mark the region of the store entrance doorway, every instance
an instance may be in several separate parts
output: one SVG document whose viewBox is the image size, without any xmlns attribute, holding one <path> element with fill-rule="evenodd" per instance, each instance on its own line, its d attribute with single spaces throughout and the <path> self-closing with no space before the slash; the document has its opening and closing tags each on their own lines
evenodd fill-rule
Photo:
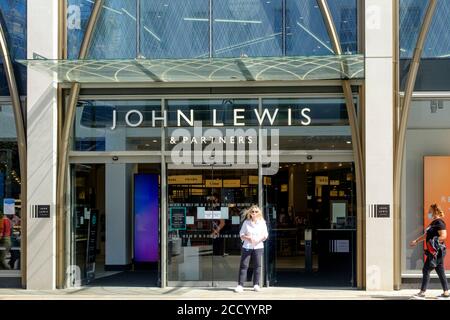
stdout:
<svg viewBox="0 0 450 320">
<path fill-rule="evenodd" d="M 240 229 L 246 209 L 254 204 L 258 204 L 258 168 L 216 165 L 192 166 L 183 169 L 178 166 L 168 165 L 168 286 L 192 286 L 225 287 L 235 286 L 237 282 L 241 250 Z"/>
<path fill-rule="evenodd" d="M 264 203 L 266 219 L 270 225 L 270 234 L 267 251 L 266 276 L 266 283 L 271 286 L 294 286 L 356 287 L 356 201 L 354 171 L 353 162 L 309 162 L 307 163 L 282 163 L 277 175 L 264 177 Z"/>
<path fill-rule="evenodd" d="M 72 163 L 71 168 L 71 194 L 70 253 L 68 268 L 68 286 L 73 287 L 82 285 L 99 286 L 147 287 L 160 286 L 160 257 L 159 236 L 161 192 L 160 183 L 160 163 Z"/>
</svg>

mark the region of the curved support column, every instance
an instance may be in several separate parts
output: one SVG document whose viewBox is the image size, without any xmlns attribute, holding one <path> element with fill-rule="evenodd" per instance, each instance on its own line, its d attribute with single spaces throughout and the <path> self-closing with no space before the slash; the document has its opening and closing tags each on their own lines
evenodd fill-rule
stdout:
<svg viewBox="0 0 450 320">
<path fill-rule="evenodd" d="M 21 106 L 17 84 L 15 78 L 12 60 L 9 53 L 4 29 L 0 20 L 0 52 L 5 70 L 9 90 L 11 98 L 14 115 L 17 138 L 19 158 L 21 183 L 21 212 L 22 236 L 21 243 L 26 244 L 27 216 L 27 188 L 27 148 L 24 117 Z M 21 267 L 22 279 L 22 287 L 26 288 L 26 245 L 21 247 L 21 257 L 20 257 L 22 268 Z"/>
<path fill-rule="evenodd" d="M 357 200 L 357 285 L 358 289 L 363 287 L 363 245 L 364 241 L 363 237 L 364 205 L 364 168 L 363 170 L 364 161 L 362 151 L 362 141 L 360 136 L 359 123 L 352 92 L 350 81 L 346 80 L 342 80 L 342 87 L 346 102 L 346 106 L 350 124 L 352 136 L 352 143 L 355 165 L 355 173 Z M 329 37 L 332 43 L 335 54 L 342 55 L 342 49 L 337 31 L 333 21 L 332 15 L 326 0 L 317 0 L 317 3 L 321 11 L 324 22 L 326 26 Z"/>
<path fill-rule="evenodd" d="M 58 160 L 57 193 L 57 287 L 62 289 L 65 285 L 65 218 L 66 214 L 65 209 L 65 203 L 66 187 L 68 171 L 68 158 L 70 133 L 74 122 L 76 107 L 81 87 L 80 83 L 73 83 L 70 90 L 69 100 L 64 118 L 65 120 L 62 126 L 62 131 L 60 139 L 60 144 Z M 97 0 L 94 5 L 80 50 L 78 59 L 85 59 L 87 55 L 96 25 L 105 0 Z"/>
<path fill-rule="evenodd" d="M 395 145 L 394 180 L 394 233 L 395 237 L 394 252 L 394 289 L 399 290 L 401 283 L 401 195 L 402 164 L 403 162 L 405 146 L 405 141 L 409 112 L 419 67 L 425 42 L 435 11 L 437 4 L 437 0 L 429 0 L 427 10 L 421 28 L 412 59 L 407 79 L 403 103 L 400 110 L 399 123 L 397 130 Z"/>
</svg>

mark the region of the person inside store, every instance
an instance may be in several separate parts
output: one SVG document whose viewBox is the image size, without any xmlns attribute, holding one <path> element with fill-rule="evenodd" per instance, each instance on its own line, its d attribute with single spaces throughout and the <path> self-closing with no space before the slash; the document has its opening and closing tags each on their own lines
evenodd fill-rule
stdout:
<svg viewBox="0 0 450 320">
<path fill-rule="evenodd" d="M 238 280 L 238 285 L 235 289 L 235 292 L 240 293 L 244 291 L 243 287 L 247 277 L 247 273 L 251 257 L 253 263 L 253 287 L 254 291 L 261 291 L 259 284 L 261 275 L 261 267 L 263 258 L 264 246 L 264 241 L 267 240 L 268 236 L 267 224 L 263 217 L 261 209 L 258 206 L 254 205 L 247 210 L 246 219 L 243 223 L 240 232 L 240 237 L 243 243 L 242 247 Z"/>
<path fill-rule="evenodd" d="M 211 236 L 213 240 L 213 255 L 219 255 L 224 256 L 226 255 L 225 250 L 225 240 L 223 236 L 224 229 L 226 224 L 224 219 L 212 219 L 212 232 Z M 212 196 L 208 197 L 208 202 L 209 210 L 216 211 L 221 211 L 221 209 L 218 194 L 214 193 L 213 192 Z"/>
<path fill-rule="evenodd" d="M 441 285 L 444 291 L 439 297 L 449 299 L 450 295 L 448 289 L 448 284 L 445 273 L 444 263 L 444 259 L 446 252 L 445 241 L 447 237 L 446 225 L 443 219 L 444 217 L 444 211 L 436 204 L 432 204 L 429 209 L 428 214 L 428 218 L 430 222 L 424 233 L 419 237 L 411 242 L 409 246 L 414 247 L 422 241 L 425 241 L 425 250 L 426 260 L 423 266 L 422 273 L 423 273 L 422 284 L 419 292 L 413 297 L 418 298 L 425 298 L 425 294 L 430 278 L 430 274 L 433 269 L 435 269 L 441 283 Z"/>
<path fill-rule="evenodd" d="M 20 269 L 20 258 L 21 236 L 21 220 L 19 216 L 17 213 L 11 216 L 7 216 L 11 219 L 12 230 L 11 237 L 11 248 L 10 252 L 11 256 L 9 263 L 10 268 L 13 269 Z"/>
<path fill-rule="evenodd" d="M 290 226 L 291 222 L 292 222 L 290 218 L 291 218 L 289 214 L 287 212 L 286 214 L 285 208 L 282 207 L 280 211 L 280 215 L 279 222 L 280 226 L 284 226 L 285 227 Z"/>
<path fill-rule="evenodd" d="M 6 259 L 10 250 L 11 246 L 11 222 L 9 218 L 5 216 L 3 212 L 1 212 L 0 215 L 0 267 L 4 269 L 10 270 L 11 268 L 9 264 L 7 263 Z"/>
</svg>

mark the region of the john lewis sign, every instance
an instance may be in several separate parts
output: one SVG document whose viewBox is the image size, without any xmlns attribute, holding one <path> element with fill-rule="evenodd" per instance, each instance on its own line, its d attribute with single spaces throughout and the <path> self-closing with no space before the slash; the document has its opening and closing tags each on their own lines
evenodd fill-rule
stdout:
<svg viewBox="0 0 450 320">
<path fill-rule="evenodd" d="M 289 126 L 296 125 L 307 126 L 312 123 L 312 119 L 310 115 L 311 109 L 307 107 L 299 109 L 295 109 L 289 108 L 284 110 L 285 114 L 281 124 L 278 120 L 277 125 Z M 115 131 L 118 121 L 125 121 L 126 125 L 133 128 L 141 126 L 144 121 L 144 115 L 142 111 L 134 109 L 129 111 L 125 114 L 124 119 L 118 119 L 117 110 L 113 110 L 113 123 L 110 129 Z M 273 126 L 276 121 L 280 118 L 280 108 L 270 110 L 266 108 L 261 110 L 253 109 L 252 111 L 256 118 L 258 125 L 268 125 Z M 192 109 L 188 111 L 176 110 L 176 127 L 194 127 L 197 120 L 195 116 L 196 110 Z M 242 126 L 247 126 L 245 109 L 234 109 L 230 111 L 233 122 L 232 125 L 237 127 Z M 152 109 L 151 114 L 151 126 L 156 128 L 156 123 L 162 123 L 164 127 L 167 127 L 168 119 L 167 111 L 163 111 L 162 115 L 157 116 L 156 111 Z M 222 116 L 223 111 L 218 112 L 218 109 L 211 109 L 212 126 L 217 127 L 222 127 L 226 125 L 221 121 L 217 119 Z"/>
</svg>

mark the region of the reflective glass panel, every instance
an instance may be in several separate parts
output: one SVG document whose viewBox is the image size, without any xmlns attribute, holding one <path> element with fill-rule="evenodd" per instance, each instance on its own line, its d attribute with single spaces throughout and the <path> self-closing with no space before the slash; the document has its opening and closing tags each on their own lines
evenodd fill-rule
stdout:
<svg viewBox="0 0 450 320">
<path fill-rule="evenodd" d="M 286 3 L 286 55 L 329 55 L 334 53 L 320 10 L 316 0 L 293 1 L 287 0 Z M 357 9 L 356 0 L 333 0 L 328 2 L 340 40 L 342 49 L 345 54 L 357 54 Z"/>
<path fill-rule="evenodd" d="M 129 58 L 135 58 L 137 55 L 137 41 L 136 34 L 137 9 L 135 0 L 106 0 L 97 23 L 89 52 L 89 57 L 94 57 L 98 59 Z"/>
<path fill-rule="evenodd" d="M 67 0 L 67 51 L 68 59 L 74 59 L 78 58 L 79 53 L 81 45 L 86 29 L 88 21 L 92 11 L 93 6 L 93 2 L 86 1 L 82 0 Z"/>
<path fill-rule="evenodd" d="M 229 81 L 233 82 L 240 81 L 278 81 L 325 80 L 356 79 L 364 78 L 364 57 L 360 55 L 344 55 L 340 56 L 330 55 L 328 56 L 272 57 L 238 58 L 186 59 L 158 59 L 154 60 L 142 59 L 114 60 L 18 60 L 23 64 L 50 75 L 57 76 L 59 82 L 105 83 L 120 82 L 208 82 Z"/>
<path fill-rule="evenodd" d="M 0 274 L 19 276 L 16 270 L 21 270 L 20 254 L 21 250 L 21 202 L 20 198 L 21 192 L 21 183 L 20 168 L 16 133 L 14 117 L 12 106 L 8 104 L 0 104 L 0 214 L 0 223 L 2 223 L 2 238 L 0 241 Z"/>
<path fill-rule="evenodd" d="M 14 67 L 15 75 L 20 95 L 26 95 L 26 68 L 15 62 L 15 59 L 25 59 L 27 51 L 27 11 L 26 0 L 0 0 L 0 18 L 6 34 L 7 42 L 11 57 Z M 9 90 L 7 85 L 3 63 L 3 59 L 0 59 L 0 96 L 9 96 Z"/>
<path fill-rule="evenodd" d="M 267 110 L 267 116 L 263 124 L 266 128 L 270 122 L 268 121 L 270 116 L 274 119 L 272 127 L 279 129 L 279 150 L 352 150 L 351 139 L 351 133 L 344 99 L 263 99 L 263 111 Z M 276 113 L 277 117 L 273 117 Z"/>
<path fill-rule="evenodd" d="M 266 56 L 278 56 L 283 55 L 282 45 L 283 33 L 283 9 L 281 0 L 221 0 L 213 2 L 213 56 L 218 57 L 243 57 Z"/>
<path fill-rule="evenodd" d="M 78 151 L 105 151 L 128 150 L 146 150 L 161 151 L 161 127 L 162 121 L 155 121 L 153 127 L 153 111 L 156 118 L 161 116 L 161 107 L 160 100 L 156 100 L 134 101 L 80 100 L 77 106 L 74 131 L 73 150 Z"/>
<path fill-rule="evenodd" d="M 411 58 L 416 44 L 427 8 L 428 1 L 406 0 L 400 0 L 400 54 L 402 58 Z M 448 31 L 448 22 L 450 19 L 450 1 L 437 1 L 437 6 L 426 40 L 423 52 L 423 58 L 445 58 L 450 56 L 450 37 Z"/>
<path fill-rule="evenodd" d="M 152 58 L 178 58 L 239 57 L 289 56 L 301 56 L 324 55 L 333 53 L 320 10 L 315 0 L 296 1 L 292 0 L 164 0 L 147 1 L 128 0 L 106 0 L 97 26 L 89 56 L 96 59 L 107 58 L 123 59 L 131 57 Z M 340 39 L 343 50 L 346 54 L 357 54 L 357 0 L 329 0 L 328 2 Z M 80 46 L 92 8 L 92 2 L 78 0 L 68 0 L 68 48 L 69 58 L 75 58 L 78 54 Z"/>
<path fill-rule="evenodd" d="M 230 150 L 234 150 L 241 147 L 247 150 L 257 150 L 256 145 L 257 128 L 258 124 L 255 111 L 258 111 L 258 99 L 243 99 L 225 98 L 223 99 L 201 99 L 179 100 L 166 100 L 166 106 L 168 121 L 166 144 L 166 150 L 178 150 L 182 147 L 186 150 L 196 151 L 201 150 L 214 143 L 218 143 L 217 146 L 221 151 Z M 238 137 L 250 136 L 255 138 L 239 140 Z M 225 163 L 222 160 L 216 159 L 217 162 Z M 220 140 L 219 137 L 226 140 Z"/>
<path fill-rule="evenodd" d="M 146 58 L 186 58 L 209 57 L 209 44 L 210 40 L 209 33 L 209 0 L 156 0 L 154 1 L 140 1 L 140 54 Z"/>
<path fill-rule="evenodd" d="M 448 138 L 450 134 L 450 100 L 443 99 L 413 100 L 411 107 L 406 135 L 405 159 L 403 163 L 402 198 L 402 273 L 408 273 L 421 274 L 424 259 L 423 242 L 414 247 L 410 247 L 410 242 L 422 235 L 430 222 L 427 217 L 430 205 L 435 202 L 443 209 L 445 214 L 444 221 L 449 225 L 448 215 L 449 197 L 448 183 L 450 159 L 450 142 Z M 447 254 L 444 260 L 446 270 L 450 267 L 450 258 Z M 447 236 L 446 242 L 448 247 L 449 241 Z"/>
<path fill-rule="evenodd" d="M 99 18 L 95 27 L 92 40 L 88 54 L 88 58 L 102 59 L 125 58 L 135 58 L 137 54 L 137 13 L 136 0 L 105 0 L 104 4 L 101 10 Z M 92 2 L 79 0 L 69 0 L 67 12 L 68 44 L 68 59 L 75 59 L 78 57 L 81 45 L 93 7 Z"/>
</svg>

